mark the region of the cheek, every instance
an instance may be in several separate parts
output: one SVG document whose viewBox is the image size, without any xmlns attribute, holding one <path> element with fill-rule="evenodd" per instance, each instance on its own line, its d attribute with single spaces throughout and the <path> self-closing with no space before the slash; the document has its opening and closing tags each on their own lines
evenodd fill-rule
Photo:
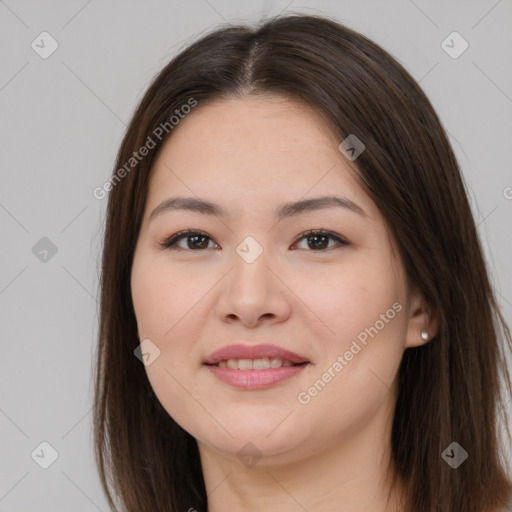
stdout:
<svg viewBox="0 0 512 512">
<path fill-rule="evenodd" d="M 208 319 L 208 313 L 211 309 L 208 292 L 212 290 L 218 281 L 218 277 L 203 270 L 194 271 L 191 266 L 182 269 L 177 265 L 171 266 L 160 258 L 146 258 L 135 262 L 131 278 L 132 296 L 140 340 L 149 339 L 157 346 L 160 352 L 154 363 L 146 367 L 150 379 L 158 379 L 158 386 L 162 385 L 173 395 L 173 381 L 169 377 L 169 373 L 176 377 L 181 384 L 190 378 L 190 372 L 199 367 L 201 358 L 200 349 L 196 341 L 204 337 L 205 323 Z"/>
<path fill-rule="evenodd" d="M 190 379 L 191 366 L 187 364 L 197 355 L 193 352 L 193 340 L 198 339 L 205 317 L 200 299 L 213 284 L 205 282 L 212 280 L 208 278 L 197 279 L 192 282 L 175 268 L 169 269 L 167 265 L 154 259 L 142 259 L 134 261 L 131 279 L 132 296 L 140 340 L 149 339 L 159 348 L 158 356 L 145 368 L 148 379 L 157 398 L 172 418 L 183 427 L 190 431 L 190 418 L 203 417 L 204 412 L 190 396 L 201 396 L 201 390 L 195 389 L 194 381 Z"/>
<path fill-rule="evenodd" d="M 173 309 L 168 307 L 172 301 L 171 295 L 166 295 L 165 290 L 170 283 L 167 283 L 168 279 L 164 277 L 159 278 L 155 268 L 147 266 L 147 270 L 141 271 L 134 270 L 132 273 L 131 284 L 133 304 L 140 338 L 160 338 L 166 325 L 170 327 L 172 319 L 169 313 Z"/>
<path fill-rule="evenodd" d="M 392 288 L 367 288 L 346 286 L 346 292 L 330 294 L 331 301 L 321 294 L 316 298 L 323 301 L 324 306 L 322 318 L 336 334 L 319 338 L 318 363 L 298 392 L 295 401 L 305 424 L 309 426 L 313 439 L 327 439 L 361 430 L 382 407 L 384 403 L 392 404 L 397 372 L 402 357 L 407 325 L 404 305 L 400 300 L 400 295 Z"/>
<path fill-rule="evenodd" d="M 311 418 L 322 418 L 322 411 L 330 410 L 335 402 L 341 408 L 333 414 L 337 420 L 333 425 L 344 425 L 346 421 L 365 416 L 376 409 L 392 388 L 403 353 L 407 326 L 404 289 L 401 274 L 393 271 L 389 260 L 374 260 L 374 265 L 369 265 L 362 259 L 339 272 L 331 272 L 329 280 L 314 280 L 303 278 L 303 296 L 307 298 L 307 304 L 321 321 L 313 323 L 315 331 L 312 336 L 317 340 L 318 364 L 298 400 L 312 413 Z"/>
<path fill-rule="evenodd" d="M 165 345 L 166 341 L 173 336 L 173 332 L 182 324 L 187 324 L 194 315 L 194 311 L 201 308 L 200 299 L 213 284 L 208 276 L 194 279 L 184 277 L 184 273 L 178 268 L 171 268 L 157 259 L 153 259 L 134 264 L 131 279 L 132 298 L 140 336 L 152 338 Z"/>
<path fill-rule="evenodd" d="M 339 268 L 332 267 L 326 272 L 316 275 L 310 272 L 296 276 L 294 290 L 299 297 L 303 298 L 309 310 L 308 316 L 319 340 L 323 340 L 323 351 L 341 353 L 349 348 L 351 342 L 359 336 L 362 342 L 373 337 L 381 339 L 383 344 L 399 342 L 405 333 L 405 315 L 398 314 L 403 308 L 405 298 L 403 294 L 401 276 L 390 270 L 390 262 L 386 259 L 373 259 L 371 264 L 362 258 L 352 258 L 350 263 Z"/>
</svg>

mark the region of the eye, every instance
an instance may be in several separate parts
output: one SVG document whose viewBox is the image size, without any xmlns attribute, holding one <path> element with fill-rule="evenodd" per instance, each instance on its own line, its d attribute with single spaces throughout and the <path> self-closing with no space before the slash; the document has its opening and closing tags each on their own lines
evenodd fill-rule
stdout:
<svg viewBox="0 0 512 512">
<path fill-rule="evenodd" d="M 214 242 L 211 238 L 207 233 L 197 230 L 186 230 L 174 234 L 159 244 L 166 249 L 180 249 L 198 251 L 209 248 L 209 241 Z M 306 239 L 308 247 L 315 252 L 320 252 L 333 247 L 329 245 L 329 241 L 334 240 L 337 244 L 343 246 L 349 245 L 349 243 L 337 235 L 331 232 L 323 230 L 310 230 L 300 236 L 294 244 Z M 178 244 L 185 239 L 186 247 Z M 219 247 L 217 243 L 213 243 L 215 248 Z"/>
<path fill-rule="evenodd" d="M 171 249 L 180 248 L 178 249 L 202 250 L 208 248 L 208 241 L 212 239 L 204 232 L 196 230 L 186 230 L 175 234 L 161 243 L 164 248 Z M 186 240 L 186 248 L 177 244 L 183 240 Z M 216 248 L 219 245 L 214 244 Z"/>
<path fill-rule="evenodd" d="M 337 235 L 328 231 L 322 230 L 311 230 L 307 232 L 302 234 L 298 239 L 298 241 L 306 240 L 307 246 L 313 250 L 313 252 L 320 252 L 333 247 L 329 247 L 329 241 L 332 240 L 336 241 L 338 245 L 345 246 L 350 244 L 348 242 Z"/>
</svg>

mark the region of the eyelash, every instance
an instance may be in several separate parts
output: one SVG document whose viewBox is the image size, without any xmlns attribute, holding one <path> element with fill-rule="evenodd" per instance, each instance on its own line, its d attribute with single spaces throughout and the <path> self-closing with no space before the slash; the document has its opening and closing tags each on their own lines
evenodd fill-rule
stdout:
<svg viewBox="0 0 512 512">
<path fill-rule="evenodd" d="M 192 252 L 201 252 L 207 249 L 185 249 L 180 247 L 176 247 L 176 243 L 191 236 L 201 236 L 209 239 L 213 241 L 211 237 L 205 232 L 198 230 L 184 230 L 186 231 L 181 231 L 167 238 L 159 244 L 164 248 L 172 250 L 182 250 Z M 347 246 L 351 244 L 333 232 L 321 229 L 319 230 L 310 230 L 301 234 L 294 243 L 294 245 L 303 239 L 314 236 L 326 236 L 338 242 L 339 246 Z M 308 252 L 324 252 L 333 248 L 329 247 L 330 248 L 318 250 L 308 250 Z"/>
</svg>

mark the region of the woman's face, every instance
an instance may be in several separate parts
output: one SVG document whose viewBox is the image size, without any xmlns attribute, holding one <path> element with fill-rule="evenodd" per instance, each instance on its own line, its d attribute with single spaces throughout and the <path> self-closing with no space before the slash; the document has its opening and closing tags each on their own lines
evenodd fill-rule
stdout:
<svg viewBox="0 0 512 512">
<path fill-rule="evenodd" d="M 317 116 L 305 106 L 283 98 L 262 96 L 244 99 L 218 100 L 199 106 L 176 127 L 155 161 L 132 269 L 131 286 L 140 339 L 147 357 L 146 372 L 157 397 L 169 414 L 204 447 L 233 456 L 250 448 L 274 461 L 294 461 L 343 442 L 379 418 L 388 418 L 394 404 L 397 370 L 405 347 L 419 344 L 417 328 L 412 329 L 415 305 L 407 289 L 404 273 L 381 214 L 351 174 L 348 161 Z M 164 202 L 177 197 L 212 203 L 224 213 L 212 213 L 210 209 L 158 208 Z M 213 368 L 206 363 L 215 351 L 240 344 L 241 350 L 218 355 L 223 361 Z M 328 196 L 341 201 L 296 208 L 292 204 Z M 200 230 L 203 234 L 186 235 L 167 248 L 163 245 L 172 235 L 187 230 Z M 302 365 L 288 366 L 293 358 L 282 350 L 294 352 Z M 328 230 L 332 235 L 305 235 L 308 230 Z"/>
</svg>

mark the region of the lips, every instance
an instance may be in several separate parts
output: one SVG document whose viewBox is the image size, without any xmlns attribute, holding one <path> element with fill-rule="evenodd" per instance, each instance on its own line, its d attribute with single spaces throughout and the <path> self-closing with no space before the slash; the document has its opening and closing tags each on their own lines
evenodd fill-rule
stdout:
<svg viewBox="0 0 512 512">
<path fill-rule="evenodd" d="M 211 354 L 204 362 L 204 366 L 217 379 L 233 388 L 246 391 L 266 390 L 303 372 L 311 363 L 307 358 L 298 354 L 271 344 L 249 345 L 238 344 L 225 346 Z"/>
<path fill-rule="evenodd" d="M 293 352 L 271 344 L 248 345 L 236 344 L 225 346 L 209 355 L 203 363 L 207 365 L 218 365 L 219 362 L 233 360 L 259 360 L 267 358 L 272 359 L 279 359 L 284 362 L 289 362 L 297 365 L 310 362 L 307 358 Z"/>
</svg>

